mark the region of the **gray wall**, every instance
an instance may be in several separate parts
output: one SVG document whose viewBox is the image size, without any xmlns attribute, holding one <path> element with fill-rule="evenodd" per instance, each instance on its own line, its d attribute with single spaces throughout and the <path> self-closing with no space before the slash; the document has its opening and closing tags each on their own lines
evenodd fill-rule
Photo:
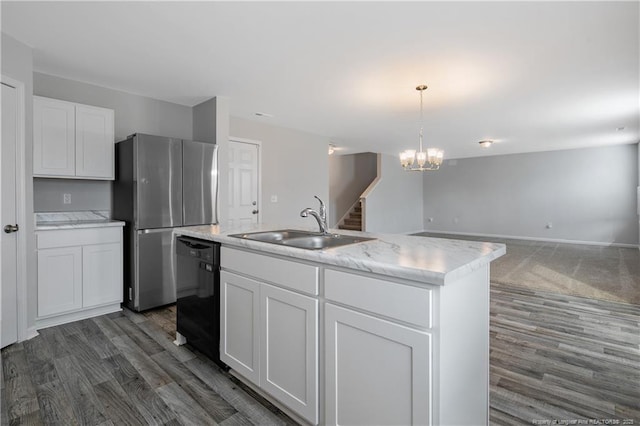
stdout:
<svg viewBox="0 0 640 426">
<path fill-rule="evenodd" d="M 97 210 L 111 210 L 111 186 L 109 182 L 93 180 L 81 180 L 38 178 L 34 178 L 34 211 L 39 212 L 76 211 Z M 63 194 L 71 194 L 71 204 L 63 204 Z"/>
<path fill-rule="evenodd" d="M 262 141 L 262 168 L 261 172 L 262 182 L 262 189 L 260 205 L 263 223 L 288 225 L 315 226 L 315 221 L 311 218 L 301 218 L 298 213 L 306 207 L 318 208 L 317 202 L 312 196 L 317 195 L 327 203 L 329 193 L 328 188 L 328 150 L 329 139 L 325 137 L 235 117 L 230 117 L 230 136 Z M 272 195 L 277 195 L 278 202 L 273 204 L 270 200 Z"/>
<path fill-rule="evenodd" d="M 226 118 L 217 115 L 217 100 L 215 97 L 193 107 L 192 110 L 192 130 L 193 140 L 195 140 L 203 142 L 216 143 L 216 129 L 217 121 L 221 121 Z M 228 113 L 226 119 L 228 122 Z"/>
<path fill-rule="evenodd" d="M 192 139 L 193 121 L 192 108 L 150 98 L 36 72 L 33 76 L 34 91 L 35 95 L 113 109 L 115 110 L 115 141 L 123 140 L 129 135 L 136 132 L 188 139 Z M 111 210 L 111 183 L 106 181 L 71 180 L 55 179 L 48 183 L 49 179 L 35 178 L 34 183 L 34 211 L 75 211 L 92 209 Z M 63 193 L 71 193 L 71 204 L 62 204 Z"/>
<path fill-rule="evenodd" d="M 392 233 L 409 233 L 418 232 L 423 229 L 423 203 L 422 199 L 423 189 L 422 173 L 418 172 L 407 172 L 402 169 L 398 157 L 384 154 L 380 154 L 380 180 L 366 199 L 364 219 L 365 230 L 369 232 Z"/>
<path fill-rule="evenodd" d="M 27 327 L 34 327 L 37 305 L 37 280 L 36 269 L 32 266 L 36 264 L 35 237 L 34 231 L 33 208 L 32 154 L 33 104 L 32 100 L 33 84 L 33 64 L 31 48 L 7 35 L 2 32 L 1 37 L 1 54 L 2 74 L 25 84 L 25 162 L 24 169 L 25 191 L 25 208 L 26 222 L 18 224 L 26 235 L 26 258 L 27 270 L 26 274 L 27 296 Z"/>
<path fill-rule="evenodd" d="M 441 171 L 424 175 L 424 213 L 426 230 L 476 234 L 607 243 L 638 244 L 638 223 L 636 197 L 636 189 L 638 178 L 638 146 L 634 144 L 593 148 L 463 159 L 445 162 Z"/>
<path fill-rule="evenodd" d="M 192 125 L 193 115 L 191 107 L 176 104 L 81 82 L 66 79 L 36 72 L 33 76 L 34 82 L 34 95 L 42 96 L 107 108 L 115 110 L 115 140 L 119 141 L 136 132 L 186 139 L 192 139 Z"/>
<path fill-rule="evenodd" d="M 358 153 L 360 154 L 338 155 L 329 155 L 329 200 L 328 219 L 330 226 L 335 226 L 348 210 L 359 198 L 362 193 L 377 176 L 377 155 L 373 153 Z"/>
<path fill-rule="evenodd" d="M 218 144 L 218 154 L 219 158 L 218 165 L 219 180 L 218 203 L 218 223 L 225 224 L 228 216 L 228 169 L 228 162 L 223 160 L 228 157 L 229 119 L 229 99 L 224 97 L 216 97 L 193 107 L 193 138 L 198 141 L 214 143 Z"/>
</svg>

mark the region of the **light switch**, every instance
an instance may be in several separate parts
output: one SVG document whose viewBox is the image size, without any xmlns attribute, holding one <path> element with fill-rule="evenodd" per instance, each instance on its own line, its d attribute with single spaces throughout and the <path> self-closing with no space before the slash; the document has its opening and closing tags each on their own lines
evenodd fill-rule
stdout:
<svg viewBox="0 0 640 426">
<path fill-rule="evenodd" d="M 278 202 L 278 198 L 277 195 L 271 195 L 270 201 L 273 203 L 277 203 Z"/>
</svg>

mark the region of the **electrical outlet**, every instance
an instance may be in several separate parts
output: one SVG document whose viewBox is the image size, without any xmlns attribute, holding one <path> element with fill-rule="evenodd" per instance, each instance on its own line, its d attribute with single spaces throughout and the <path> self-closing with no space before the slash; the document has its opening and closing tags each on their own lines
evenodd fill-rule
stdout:
<svg viewBox="0 0 640 426">
<path fill-rule="evenodd" d="M 71 204 L 71 194 L 66 193 L 64 194 L 63 195 L 63 204 Z"/>
</svg>

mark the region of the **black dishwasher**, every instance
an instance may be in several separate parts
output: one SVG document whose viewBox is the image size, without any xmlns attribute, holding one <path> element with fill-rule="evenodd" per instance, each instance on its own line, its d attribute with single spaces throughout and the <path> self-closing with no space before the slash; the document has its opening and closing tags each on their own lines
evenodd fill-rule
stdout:
<svg viewBox="0 0 640 426">
<path fill-rule="evenodd" d="M 181 236 L 177 240 L 176 248 L 177 258 L 177 280 L 176 284 L 177 314 L 177 332 L 191 345 L 223 367 L 227 366 L 220 361 L 219 351 L 220 323 L 220 243 Z"/>
</svg>

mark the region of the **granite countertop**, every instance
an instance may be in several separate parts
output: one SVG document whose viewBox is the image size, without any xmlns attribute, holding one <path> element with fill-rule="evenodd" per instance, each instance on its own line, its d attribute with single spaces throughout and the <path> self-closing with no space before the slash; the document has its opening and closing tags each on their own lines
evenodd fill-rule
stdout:
<svg viewBox="0 0 640 426">
<path fill-rule="evenodd" d="M 109 211 L 82 211 L 78 212 L 44 212 L 35 214 L 35 231 L 89 228 L 101 227 L 124 226 L 125 222 L 109 219 Z"/>
<path fill-rule="evenodd" d="M 215 225 L 184 227 L 175 229 L 173 234 L 190 236 L 219 242 L 223 245 L 250 249 L 283 256 L 383 275 L 440 285 L 454 281 L 486 265 L 507 252 L 504 244 L 447 239 L 394 234 L 380 234 L 333 229 L 329 232 L 350 235 L 377 238 L 370 241 L 321 250 L 310 250 L 238 238 L 228 236 L 232 234 L 287 229 L 318 230 L 309 228 L 260 224 L 233 228 Z"/>
</svg>

